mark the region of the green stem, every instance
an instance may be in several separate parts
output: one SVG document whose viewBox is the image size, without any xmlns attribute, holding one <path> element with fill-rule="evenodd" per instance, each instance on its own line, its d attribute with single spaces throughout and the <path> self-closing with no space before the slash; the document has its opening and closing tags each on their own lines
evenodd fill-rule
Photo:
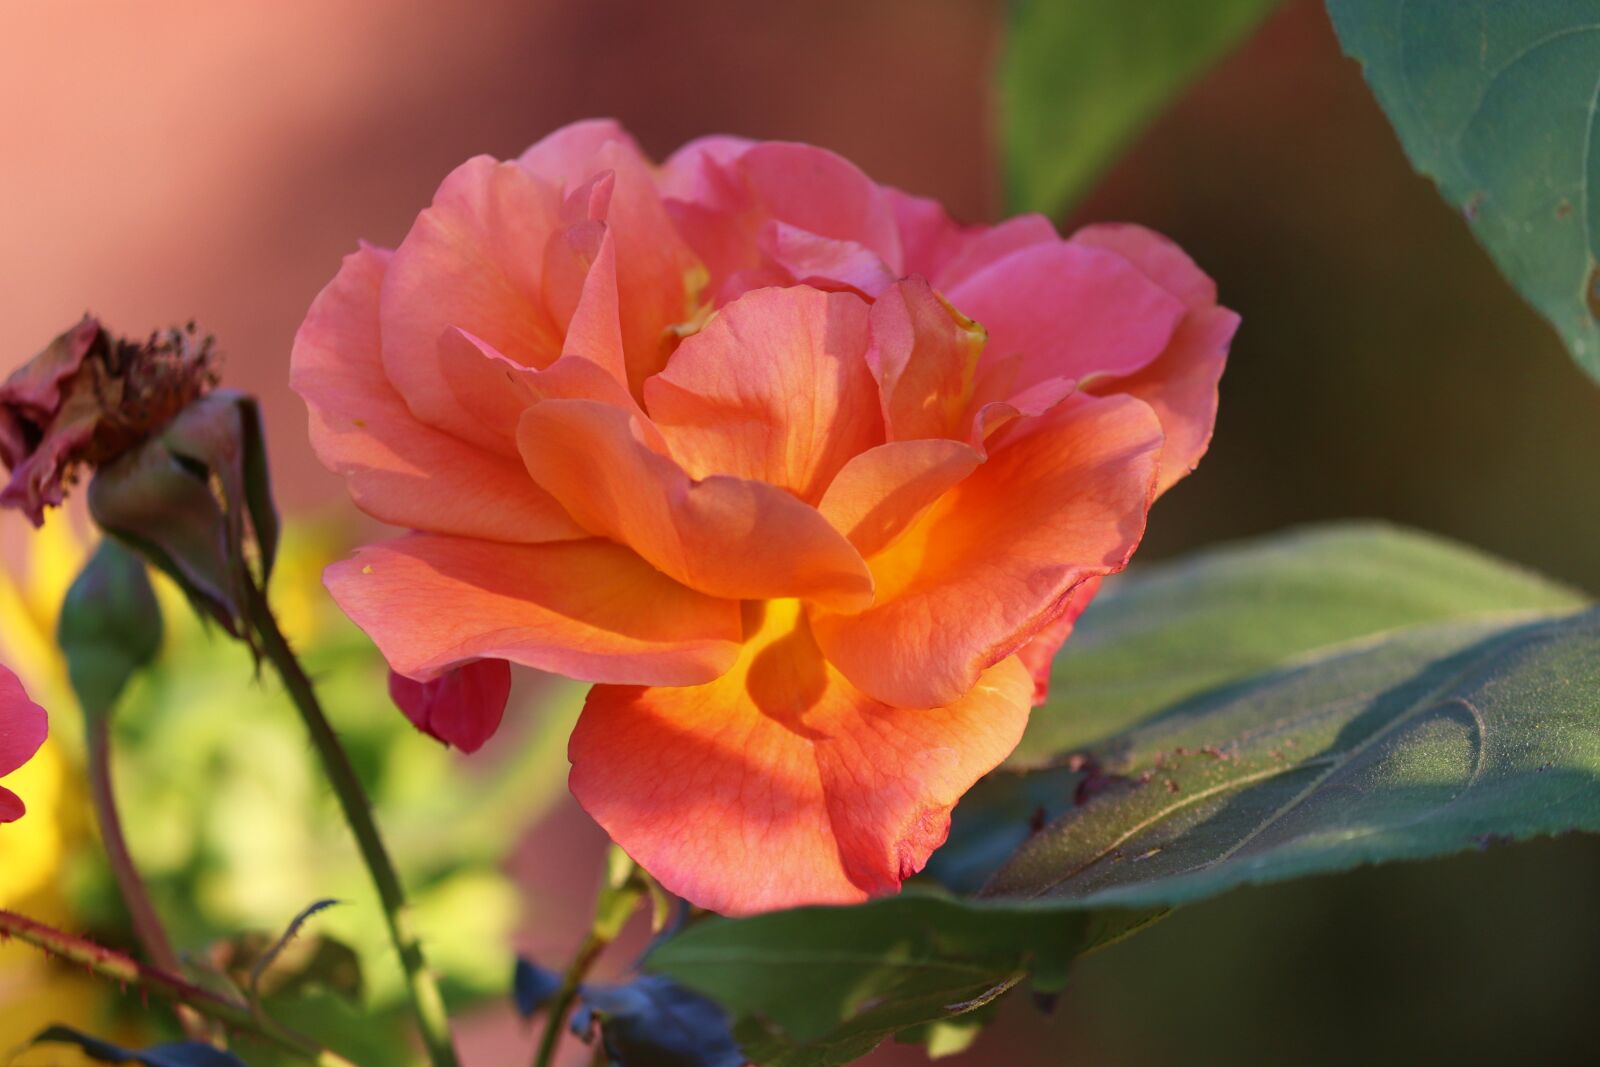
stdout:
<svg viewBox="0 0 1600 1067">
<path fill-rule="evenodd" d="M 598 895 L 590 930 L 564 975 L 561 984 L 551 1002 L 544 1030 L 535 1060 L 535 1067 L 551 1067 L 568 1016 L 576 1000 L 581 986 L 588 973 L 603 952 L 618 936 L 646 894 L 647 884 L 634 862 L 614 844 L 608 852 L 606 880 Z"/>
<path fill-rule="evenodd" d="M 62 960 L 83 967 L 98 976 L 125 986 L 132 986 L 184 1006 L 231 1029 L 263 1038 L 319 1067 L 356 1067 L 352 1062 L 306 1037 L 256 1014 L 249 1005 L 206 990 L 165 969 L 145 966 L 125 955 L 9 911 L 0 909 L 0 938 L 14 937 Z"/>
<path fill-rule="evenodd" d="M 409 995 L 432 1067 L 459 1067 L 442 997 L 436 979 L 427 965 L 402 885 L 375 823 L 372 808 L 363 787 L 317 699 L 313 687 L 273 617 L 264 593 L 252 587 L 249 591 L 247 609 L 262 652 L 279 673 L 310 734 L 379 895 L 393 942 L 406 976 Z"/>
<path fill-rule="evenodd" d="M 592 929 L 564 974 L 561 985 L 551 1003 L 535 1061 L 535 1067 L 551 1067 L 568 1016 L 575 1002 L 579 988 L 593 965 L 611 941 Z"/>
</svg>

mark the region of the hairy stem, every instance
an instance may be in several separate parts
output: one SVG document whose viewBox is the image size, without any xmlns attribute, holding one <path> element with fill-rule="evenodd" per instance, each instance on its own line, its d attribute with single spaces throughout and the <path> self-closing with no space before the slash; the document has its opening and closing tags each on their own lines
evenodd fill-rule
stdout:
<svg viewBox="0 0 1600 1067">
<path fill-rule="evenodd" d="M 137 939 L 156 968 L 175 975 L 182 974 L 183 970 L 132 857 L 125 838 L 113 790 L 110 763 L 110 716 L 89 716 L 87 727 L 87 749 L 90 792 L 105 851 L 122 899 L 129 913 Z M 180 1003 L 175 1005 L 180 1023 L 188 1036 L 197 1040 L 208 1040 L 204 1022 L 192 1008 Z"/>
<path fill-rule="evenodd" d="M 437 980 L 427 965 L 400 879 L 377 829 L 369 799 L 344 750 L 321 707 L 311 683 L 273 617 L 263 592 L 252 587 L 248 595 L 248 612 L 263 655 L 273 664 L 303 719 L 378 892 L 392 939 L 406 976 L 408 990 L 423 1042 L 433 1067 L 455 1067 L 459 1064 Z"/>
<path fill-rule="evenodd" d="M 188 1008 L 235 1031 L 256 1036 L 300 1056 L 318 1067 L 356 1067 L 352 1062 L 304 1036 L 260 1016 L 249 1005 L 207 990 L 166 969 L 146 966 L 125 955 L 9 911 L 0 909 L 0 939 L 13 937 L 59 959 L 88 969 L 91 973 L 124 986 L 132 986 Z"/>
</svg>

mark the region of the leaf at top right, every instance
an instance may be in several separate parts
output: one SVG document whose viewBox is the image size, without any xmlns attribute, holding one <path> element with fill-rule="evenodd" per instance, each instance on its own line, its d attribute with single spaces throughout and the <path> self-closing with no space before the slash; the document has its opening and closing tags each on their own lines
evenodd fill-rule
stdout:
<svg viewBox="0 0 1600 1067">
<path fill-rule="evenodd" d="M 1591 0 L 1328 0 L 1328 10 L 1345 51 L 1363 65 L 1367 80 L 1417 170 L 1434 179 L 1446 200 L 1460 211 L 1511 284 L 1552 323 L 1580 366 L 1600 381 L 1600 135 L 1600 5 Z"/>
</svg>

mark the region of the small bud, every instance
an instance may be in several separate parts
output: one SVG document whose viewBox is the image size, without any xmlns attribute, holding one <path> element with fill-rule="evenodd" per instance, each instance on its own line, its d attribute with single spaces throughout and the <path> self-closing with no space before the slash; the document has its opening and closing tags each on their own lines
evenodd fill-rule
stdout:
<svg viewBox="0 0 1600 1067">
<path fill-rule="evenodd" d="M 91 720 L 109 714 L 132 676 L 155 658 L 161 643 L 162 621 L 158 604 L 143 562 L 109 537 L 102 542 L 68 590 L 58 621 L 58 642 L 67 660 L 69 677 L 83 711 Z"/>
<path fill-rule="evenodd" d="M 116 338 L 89 316 L 54 340 L 42 353 L 12 373 L 0 387 L 0 457 L 13 476 L 0 493 L 0 506 L 21 509 L 36 526 L 42 524 L 44 508 L 60 505 L 82 466 L 98 467 L 122 455 L 168 423 L 216 383 L 211 337 L 199 335 L 193 323 L 153 335 L 142 344 Z"/>
<path fill-rule="evenodd" d="M 419 682 L 391 671 L 388 685 L 392 699 L 418 729 L 440 741 L 468 753 L 477 751 L 499 727 L 509 696 L 511 679 L 508 661 L 491 659 L 475 661 L 450 671 L 429 682 Z"/>
</svg>

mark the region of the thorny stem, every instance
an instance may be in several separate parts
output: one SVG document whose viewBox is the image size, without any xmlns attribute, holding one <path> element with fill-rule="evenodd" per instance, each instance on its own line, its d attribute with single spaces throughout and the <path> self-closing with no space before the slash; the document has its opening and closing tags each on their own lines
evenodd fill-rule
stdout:
<svg viewBox="0 0 1600 1067">
<path fill-rule="evenodd" d="M 155 968 L 173 974 L 183 974 L 183 969 L 150 898 L 127 845 L 116 803 L 111 779 L 109 716 L 90 716 L 87 732 L 88 767 L 92 800 L 108 860 L 139 941 Z M 204 1022 L 192 1008 L 180 1003 L 175 1006 L 185 1034 L 197 1040 L 208 1040 Z"/>
<path fill-rule="evenodd" d="M 214 1020 L 237 1032 L 255 1035 L 300 1056 L 318 1067 L 357 1067 L 352 1062 L 312 1040 L 253 1012 L 249 1005 L 202 988 L 165 969 L 146 966 L 122 954 L 6 910 L 0 909 L 0 939 L 13 937 L 62 960 L 87 968 L 91 973 L 124 986 L 132 986 L 190 1008 L 199 1015 Z"/>
<path fill-rule="evenodd" d="M 428 968 L 401 882 L 376 826 L 370 801 L 344 750 L 321 707 L 312 684 L 274 619 L 264 593 L 251 584 L 246 597 L 249 621 L 259 640 L 261 652 L 274 666 L 307 727 L 379 895 L 391 935 L 406 976 L 408 991 L 432 1067 L 459 1067 L 440 990 L 432 971 Z"/>
</svg>

